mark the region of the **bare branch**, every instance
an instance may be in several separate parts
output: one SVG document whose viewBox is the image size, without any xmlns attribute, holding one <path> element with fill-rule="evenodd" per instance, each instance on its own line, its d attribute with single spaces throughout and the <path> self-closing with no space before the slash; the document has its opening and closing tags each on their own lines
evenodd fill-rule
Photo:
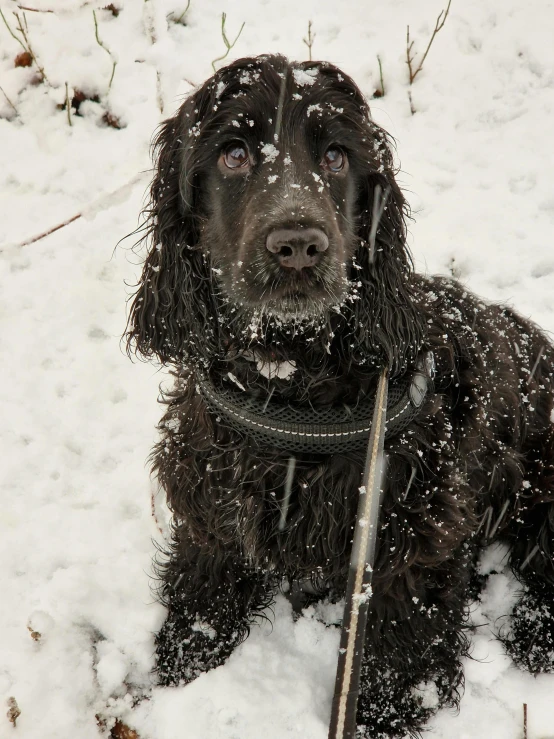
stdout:
<svg viewBox="0 0 554 739">
<path fill-rule="evenodd" d="M 11 28 L 6 18 L 3 13 L 1 7 L 0 10 L 0 15 L 2 18 L 11 36 L 23 47 L 25 51 L 29 51 L 25 45 L 21 39 L 17 36 Z"/>
<path fill-rule="evenodd" d="M 28 35 L 28 27 L 26 18 L 23 12 L 23 22 L 21 19 L 20 14 L 14 11 L 13 15 L 14 15 L 17 21 L 17 26 L 16 31 L 21 35 L 17 35 L 15 31 L 13 31 L 8 22 L 1 9 L 0 10 L 0 14 L 10 34 L 24 49 L 31 57 L 37 68 L 38 72 L 41 77 L 41 81 L 48 81 L 44 68 L 40 65 L 30 43 Z"/>
<path fill-rule="evenodd" d="M 226 47 L 226 51 L 224 55 L 220 57 L 213 60 L 211 64 L 213 69 L 214 73 L 217 71 L 215 65 L 216 63 L 225 59 L 238 40 L 240 36 L 245 25 L 244 21 L 237 35 L 232 43 L 228 40 L 226 33 L 225 27 L 226 19 L 226 14 L 224 11 L 222 14 L 221 28 L 221 32 L 224 43 Z"/>
<path fill-rule="evenodd" d="M 18 13 L 14 12 L 14 14 L 18 21 L 18 26 L 17 30 L 21 33 L 25 43 L 28 51 L 32 57 L 37 67 L 39 73 L 44 81 L 49 82 L 43 67 L 39 63 L 37 59 L 36 55 L 31 46 L 30 41 L 28 35 L 28 27 L 26 18 L 25 13 L 22 14 L 25 27 L 25 29 Z"/>
<path fill-rule="evenodd" d="M 413 42 L 410 43 L 409 26 L 407 26 L 407 61 L 409 72 L 410 84 L 412 84 L 418 74 L 421 70 L 434 40 L 438 32 L 443 28 L 450 9 L 451 0 L 448 0 L 448 4 L 446 10 L 441 11 L 436 21 L 435 27 L 428 45 L 417 68 L 413 71 L 412 64 L 415 58 L 410 56 L 413 46 Z"/>
<path fill-rule="evenodd" d="M 18 244 L 17 246 L 21 247 L 29 245 L 44 238 L 49 235 L 66 226 L 73 222 L 82 217 L 82 213 L 78 213 L 72 217 L 40 234 L 25 241 Z"/>
<path fill-rule="evenodd" d="M 18 248 L 29 245 L 38 241 L 68 225 L 84 216 L 89 217 L 98 210 L 104 210 L 116 204 L 125 190 L 140 182 L 148 173 L 146 172 L 140 172 L 123 185 L 115 190 L 108 193 L 104 193 L 97 198 L 88 206 L 80 212 L 51 228 L 35 236 L 17 244 L 10 245 L 10 247 Z"/>
<path fill-rule="evenodd" d="M 302 42 L 308 47 L 309 55 L 309 61 L 312 61 L 312 51 L 313 43 L 315 38 L 315 34 L 312 35 L 312 22 L 313 21 L 309 20 L 308 25 L 308 29 L 307 40 L 305 37 Z"/>
<path fill-rule="evenodd" d="M 28 7 L 26 6 L 18 5 L 17 7 L 22 10 L 29 11 L 27 12 L 48 13 L 54 13 L 54 11 L 50 9 L 40 9 Z"/>
<path fill-rule="evenodd" d="M 410 34 L 409 25 L 407 25 L 407 38 L 406 42 L 407 54 L 407 63 L 409 70 L 409 74 L 410 84 L 412 84 L 414 77 L 412 67 L 413 57 L 410 56 L 411 51 L 413 46 L 413 40 L 410 44 Z"/>
</svg>

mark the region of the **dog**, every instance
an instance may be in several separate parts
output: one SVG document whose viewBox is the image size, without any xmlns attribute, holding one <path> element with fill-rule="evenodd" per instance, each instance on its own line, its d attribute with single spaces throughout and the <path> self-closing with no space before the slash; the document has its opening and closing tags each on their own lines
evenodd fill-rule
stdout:
<svg viewBox="0 0 554 739">
<path fill-rule="evenodd" d="M 161 685 L 183 684 L 223 663 L 283 587 L 300 594 L 300 604 L 344 597 L 355 518 L 378 374 L 386 366 L 391 381 L 385 450 L 387 461 L 357 718 L 359 737 L 417 736 L 440 705 L 458 706 L 463 687 L 462 658 L 468 655 L 468 603 L 480 584 L 475 565 L 480 548 L 496 540 L 510 546 L 510 566 L 523 586 L 503 642 L 516 663 L 533 673 L 554 670 L 554 522 L 553 345 L 538 327 L 509 308 L 485 303 L 454 280 L 415 274 L 406 243 L 407 203 L 396 181 L 391 138 L 372 121 L 367 103 L 354 81 L 333 65 L 322 62 L 292 63 L 280 55 L 240 59 L 220 70 L 185 101 L 175 116 L 163 122 L 154 144 L 156 167 L 144 224 L 148 253 L 132 304 L 126 336 L 130 350 L 169 366 L 174 376 L 152 466 L 166 493 L 173 519 L 172 542 L 159 565 L 160 595 L 169 613 L 156 638 L 157 674 Z"/>
</svg>

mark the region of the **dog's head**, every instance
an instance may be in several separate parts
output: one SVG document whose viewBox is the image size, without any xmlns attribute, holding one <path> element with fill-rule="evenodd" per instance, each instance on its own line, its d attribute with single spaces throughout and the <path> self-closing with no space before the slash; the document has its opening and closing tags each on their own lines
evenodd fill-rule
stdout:
<svg viewBox="0 0 554 739">
<path fill-rule="evenodd" d="M 240 323 L 245 337 L 254 321 L 282 327 L 320 322 L 334 336 L 339 322 L 359 361 L 376 354 L 398 372 L 420 345 L 421 328 L 409 294 L 410 259 L 405 247 L 405 201 L 395 179 L 388 135 L 371 121 L 367 104 L 354 82 L 337 68 L 322 62 L 290 63 L 281 55 L 239 60 L 220 70 L 184 103 L 174 118 L 165 121 L 156 139 L 157 168 L 146 213 L 150 245 L 141 281 L 132 306 L 128 338 L 145 357 L 155 354 L 163 361 L 181 361 L 186 357 L 221 357 Z"/>
</svg>

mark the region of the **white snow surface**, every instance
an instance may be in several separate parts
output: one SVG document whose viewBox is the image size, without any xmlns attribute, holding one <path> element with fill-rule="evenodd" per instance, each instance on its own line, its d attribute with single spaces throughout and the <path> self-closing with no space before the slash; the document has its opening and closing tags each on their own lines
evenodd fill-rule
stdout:
<svg viewBox="0 0 554 739">
<path fill-rule="evenodd" d="M 140 272 L 139 259 L 128 249 L 134 239 L 115 245 L 135 228 L 149 178 L 149 139 L 162 118 L 172 114 L 187 93 L 211 74 L 211 61 L 225 52 L 220 32 L 221 12 L 226 12 L 229 39 L 247 22 L 229 58 L 276 51 L 302 61 L 309 20 L 313 21 L 313 55 L 339 65 L 356 80 L 369 99 L 380 85 L 377 55 L 381 58 L 386 95 L 371 101 L 372 116 L 397 139 L 400 176 L 414 212 L 410 241 L 418 269 L 455 275 L 487 299 L 507 302 L 551 331 L 554 327 L 553 175 L 554 55 L 554 5 L 548 0 L 456 0 L 414 84 L 409 88 L 405 60 L 407 23 L 417 56 L 423 52 L 445 0 L 397 0 L 389 3 L 319 0 L 192 0 L 184 25 L 167 21 L 184 12 L 186 0 L 116 0 L 119 17 L 100 9 L 108 0 L 27 0 L 26 5 L 53 13 L 26 11 L 28 35 L 50 84 L 32 85 L 36 68 L 14 68 L 14 57 L 23 50 L 0 23 L 0 258 L 2 504 L 0 518 L 0 736 L 22 739 L 87 739 L 100 736 L 95 716 L 126 721 L 142 739 L 325 739 L 338 649 L 338 629 L 324 625 L 321 607 L 294 621 L 287 601 L 278 597 L 270 625 L 262 622 L 226 664 L 183 688 L 163 689 L 153 685 L 153 635 L 164 619 L 164 610 L 154 599 L 151 561 L 161 534 L 155 520 L 146 459 L 156 436 L 158 384 L 168 379 L 156 366 L 129 361 L 119 342 L 126 322 L 126 300 Z M 474 607 L 473 660 L 465 660 L 466 688 L 459 714 L 441 710 L 426 736 L 444 739 L 516 739 L 522 736 L 522 703 L 529 704 L 529 739 L 554 737 L 554 676 L 531 677 L 516 670 L 493 635 L 510 608 L 517 586 L 505 571 L 502 551 L 486 555 L 483 570 L 493 573 L 481 602 Z M 68 87 L 99 96 L 100 102 L 87 101 L 69 126 L 62 104 Z M 20 243 L 81 212 L 83 217 L 43 239 L 23 247 Z M 110 93 L 111 58 L 95 41 L 92 8 L 97 8 L 99 35 L 118 62 Z M 6 717 L 8 699 L 14 696 L 21 711 L 15 730 Z M 119 130 L 100 124 L 106 108 L 125 126 Z M 0 7 L 13 27 L 15 1 L 0 0 Z M 410 113 L 409 90 L 416 113 Z"/>
</svg>

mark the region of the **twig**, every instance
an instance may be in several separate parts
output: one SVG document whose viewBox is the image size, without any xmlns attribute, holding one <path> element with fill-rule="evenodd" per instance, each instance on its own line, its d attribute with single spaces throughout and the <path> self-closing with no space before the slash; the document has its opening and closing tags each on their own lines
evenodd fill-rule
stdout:
<svg viewBox="0 0 554 739">
<path fill-rule="evenodd" d="M 24 26 L 19 13 L 14 11 L 14 15 L 17 20 L 17 30 L 21 36 L 19 36 L 13 31 L 1 9 L 0 10 L 0 14 L 10 34 L 23 48 L 31 57 L 37 68 L 42 80 L 48 82 L 48 79 L 43 67 L 39 63 L 30 43 L 28 35 L 28 28 L 26 18 L 24 13 L 22 14 L 25 27 Z"/>
<path fill-rule="evenodd" d="M 152 0 L 144 0 L 143 17 L 144 26 L 149 38 L 151 44 L 154 45 L 157 40 L 155 28 L 155 21 L 152 8 L 153 8 Z"/>
<path fill-rule="evenodd" d="M 411 92 L 412 91 L 408 90 L 408 95 L 410 106 L 410 110 L 412 115 L 414 115 L 416 111 L 415 107 L 414 106 L 412 97 Z"/>
<path fill-rule="evenodd" d="M 123 185 L 115 190 L 101 195 L 88 207 L 70 218 L 43 232 L 38 235 L 12 246 L 17 248 L 29 245 L 38 241 L 44 238 L 88 214 L 99 208 L 106 209 L 117 203 L 117 198 L 119 194 L 129 187 L 138 183 L 147 173 L 145 172 L 140 172 Z"/>
<path fill-rule="evenodd" d="M 8 103 L 14 111 L 17 116 L 18 114 L 18 110 L 8 96 L 4 89 L 0 86 L 0 90 L 3 94 Z"/>
<path fill-rule="evenodd" d="M 186 8 L 178 18 L 175 18 L 173 13 L 170 13 L 168 17 L 173 23 L 177 24 L 181 24 L 189 9 L 190 8 L 191 0 L 188 0 Z"/>
<path fill-rule="evenodd" d="M 66 106 L 68 122 L 69 126 L 72 127 L 71 112 L 71 102 L 69 96 L 68 84 L 66 80 L 65 84 L 66 94 Z"/>
<path fill-rule="evenodd" d="M 429 51 L 437 33 L 443 28 L 450 9 L 451 0 L 449 0 L 446 10 L 441 11 L 437 19 L 434 31 L 417 69 L 414 72 L 412 65 L 414 58 L 411 53 L 414 42 L 410 42 L 410 37 L 409 24 L 407 27 L 407 62 L 409 70 L 409 80 L 411 85 L 422 68 Z"/>
<path fill-rule="evenodd" d="M 232 43 L 228 40 L 225 29 L 226 18 L 226 14 L 224 11 L 222 14 L 221 27 L 221 32 L 223 40 L 227 50 L 224 55 L 220 57 L 213 60 L 211 64 L 213 69 L 214 73 L 217 71 L 215 65 L 216 63 L 225 59 L 238 40 L 240 36 L 245 25 L 244 21 L 236 37 Z"/>
<path fill-rule="evenodd" d="M 308 25 L 308 29 L 307 40 L 305 37 L 302 42 L 308 47 L 309 53 L 309 61 L 312 61 L 312 49 L 313 43 L 315 39 L 315 34 L 312 35 L 312 22 L 313 21 L 309 20 Z"/>
<path fill-rule="evenodd" d="M 380 79 L 380 83 L 381 87 L 380 92 L 380 96 L 384 96 L 385 94 L 385 90 L 383 74 L 382 65 L 381 60 L 379 55 L 377 55 L 378 65 L 379 65 Z"/>
<path fill-rule="evenodd" d="M 23 42 L 14 32 L 11 28 L 7 21 L 7 20 L 3 13 L 1 7 L 0 10 L 0 15 L 2 18 L 11 36 L 22 46 L 24 50 L 28 52 L 29 51 Z"/>
<path fill-rule="evenodd" d="M 108 93 L 110 92 L 114 76 L 117 63 L 112 53 L 102 41 L 99 37 L 98 24 L 95 10 L 93 10 L 93 15 L 95 27 L 95 36 L 98 44 L 102 48 L 107 52 L 113 64 L 112 71 L 108 86 Z"/>
<path fill-rule="evenodd" d="M 68 225 L 73 222 L 82 217 L 83 213 L 78 213 L 72 217 L 40 234 L 16 245 L 19 247 L 21 247 L 29 245 L 47 236 Z"/>
<path fill-rule="evenodd" d="M 527 703 L 523 703 L 523 739 L 528 739 L 528 732 L 527 713 Z"/>
<path fill-rule="evenodd" d="M 157 38 L 154 13 L 153 8 L 153 0 L 144 0 L 143 13 L 143 24 L 151 44 L 153 45 L 157 42 Z M 159 69 L 156 67 L 156 94 L 158 106 L 160 113 L 163 114 L 164 108 L 164 102 L 162 90 L 161 75 Z"/>
<path fill-rule="evenodd" d="M 54 11 L 50 9 L 40 9 L 28 7 L 26 6 L 18 5 L 17 7 L 22 10 L 25 10 L 30 12 L 45 13 L 54 13 Z"/>
<path fill-rule="evenodd" d="M 43 81 L 49 82 L 43 67 L 39 63 L 37 58 L 31 46 L 30 41 L 28 35 L 28 28 L 25 13 L 22 14 L 25 25 L 25 29 L 18 13 L 14 12 L 14 15 L 18 21 L 18 25 L 17 29 L 21 34 L 23 38 L 26 45 L 26 49 L 33 59 L 37 67 L 38 71 L 41 76 Z"/>
</svg>

